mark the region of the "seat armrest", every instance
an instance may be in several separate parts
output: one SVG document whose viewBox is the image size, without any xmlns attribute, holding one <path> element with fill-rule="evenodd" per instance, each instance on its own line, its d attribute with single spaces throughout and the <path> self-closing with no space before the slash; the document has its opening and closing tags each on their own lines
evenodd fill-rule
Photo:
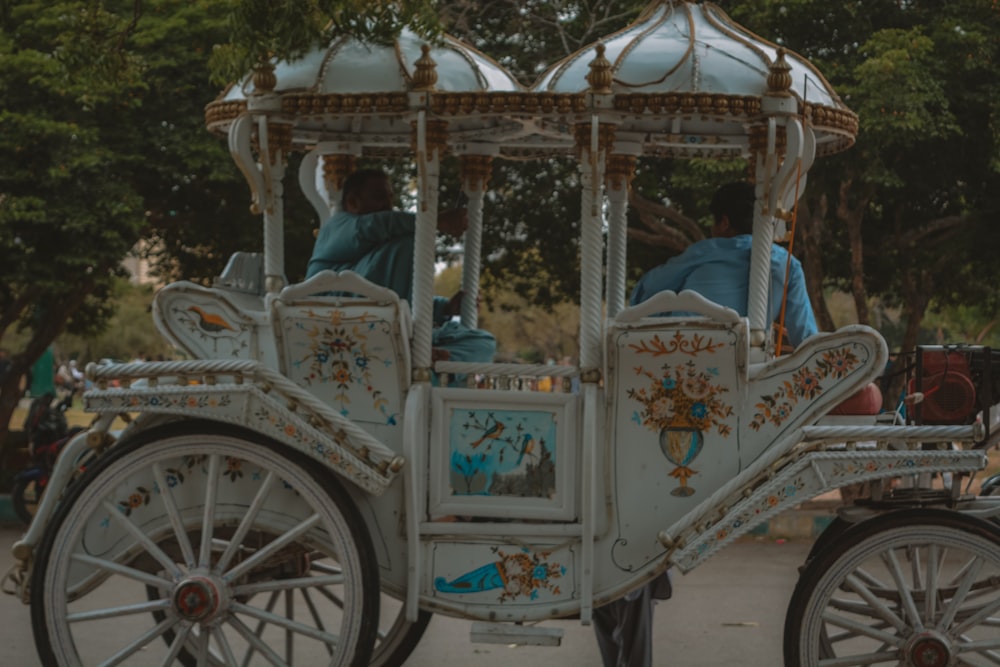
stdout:
<svg viewBox="0 0 1000 667">
<path fill-rule="evenodd" d="M 360 275 L 352 271 L 343 271 L 338 273 L 330 270 L 323 270 L 303 282 L 285 287 L 279 294 L 278 298 L 284 302 L 288 302 L 305 297 L 333 292 L 357 294 L 375 301 L 385 303 L 399 303 L 399 296 L 392 290 L 372 283 Z"/>
<path fill-rule="evenodd" d="M 620 311 L 615 318 L 617 323 L 633 323 L 645 317 L 654 316 L 659 313 L 668 312 L 693 312 L 719 322 L 732 323 L 739 323 L 743 318 L 734 310 L 717 304 L 707 299 L 700 294 L 691 290 L 684 290 L 679 293 L 668 290 L 657 293 L 646 301 Z"/>
</svg>

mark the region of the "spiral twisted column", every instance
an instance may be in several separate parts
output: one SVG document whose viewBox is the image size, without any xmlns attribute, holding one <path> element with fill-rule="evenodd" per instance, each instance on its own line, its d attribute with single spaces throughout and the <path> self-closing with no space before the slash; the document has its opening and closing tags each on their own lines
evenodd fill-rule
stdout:
<svg viewBox="0 0 1000 667">
<path fill-rule="evenodd" d="M 748 281 L 748 299 L 747 310 L 750 326 L 751 347 L 766 348 L 770 341 L 769 331 L 771 256 L 774 237 L 774 211 L 770 204 L 780 158 L 779 149 L 783 148 L 784 133 L 780 137 L 776 118 L 771 117 L 765 124 L 751 128 L 750 142 L 754 165 L 755 198 L 750 273 Z"/>
<path fill-rule="evenodd" d="M 484 197 L 492 170 L 492 155 L 461 155 L 460 166 L 463 189 L 468 199 L 468 227 L 465 234 L 462 288 L 464 292 L 461 307 L 461 321 L 464 326 L 477 329 L 478 324 L 479 280 L 482 261 L 483 209 Z"/>
<path fill-rule="evenodd" d="M 416 218 L 414 259 L 413 300 L 414 326 L 412 350 L 415 382 L 430 382 L 431 342 L 433 323 L 433 289 L 436 233 L 438 209 L 440 166 L 446 146 L 447 121 L 427 121 L 425 111 L 420 111 L 414 128 L 416 144 L 414 153 L 417 165 L 418 207 Z"/>
<path fill-rule="evenodd" d="M 283 123 L 271 123 L 262 115 L 258 120 L 258 132 L 257 136 L 260 166 L 263 179 L 264 253 L 265 287 L 268 292 L 279 292 L 284 286 L 284 227 L 283 204 L 283 181 L 286 165 L 286 158 L 291 146 L 291 126 Z"/>
<path fill-rule="evenodd" d="M 627 225 L 628 194 L 635 171 L 636 156 L 617 152 L 608 157 L 606 178 L 607 196 L 609 201 L 607 284 L 606 288 L 607 318 L 613 318 L 624 307 L 625 295 Z M 616 144 L 615 151 L 620 150 Z"/>
<path fill-rule="evenodd" d="M 580 364 L 583 381 L 596 381 L 600 377 L 602 342 L 603 205 L 603 185 L 606 155 L 613 142 L 615 129 L 613 125 L 600 123 L 596 114 L 590 124 L 579 124 L 574 128 L 582 188 L 581 217 L 581 304 Z"/>
</svg>

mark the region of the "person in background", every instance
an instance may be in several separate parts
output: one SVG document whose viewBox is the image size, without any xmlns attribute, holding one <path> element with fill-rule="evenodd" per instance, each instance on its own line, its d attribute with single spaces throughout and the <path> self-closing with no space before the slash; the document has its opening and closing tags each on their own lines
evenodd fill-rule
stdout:
<svg viewBox="0 0 1000 667">
<path fill-rule="evenodd" d="M 54 354 L 51 345 L 42 354 L 31 367 L 31 380 L 29 386 L 29 395 L 32 397 L 39 397 L 47 394 L 56 395 L 55 372 L 55 367 Z"/>
<path fill-rule="evenodd" d="M 639 304 L 661 291 L 691 289 L 717 304 L 733 309 L 743 316 L 747 316 L 747 307 L 755 195 L 754 186 L 747 182 L 733 182 L 719 187 L 709 206 L 714 219 L 711 238 L 694 243 L 681 254 L 650 270 L 637 282 L 630 299 L 630 305 Z M 788 293 L 784 324 L 790 343 L 796 347 L 806 338 L 817 333 L 818 329 L 806 288 L 804 275 L 800 262 L 792 256 L 788 276 Z M 789 256 L 785 248 L 774 244 L 771 254 L 771 299 L 768 312 L 772 322 L 779 320 L 787 264 Z"/>
<path fill-rule="evenodd" d="M 307 278 L 327 269 L 335 271 L 351 270 L 378 285 L 392 289 L 402 298 L 412 302 L 413 256 L 416 218 L 414 214 L 393 209 L 393 190 L 388 176 L 380 170 L 358 170 L 345 179 L 342 192 L 342 208 L 320 229 L 307 270 Z M 434 329 L 432 333 L 433 360 L 491 362 L 496 352 L 496 339 L 488 332 L 466 327 L 452 318 L 460 312 L 462 291 L 450 299 L 436 297 L 434 307 Z M 467 225 L 467 211 L 462 208 L 441 212 L 438 221 L 439 229 L 453 236 L 461 236 Z"/>
</svg>

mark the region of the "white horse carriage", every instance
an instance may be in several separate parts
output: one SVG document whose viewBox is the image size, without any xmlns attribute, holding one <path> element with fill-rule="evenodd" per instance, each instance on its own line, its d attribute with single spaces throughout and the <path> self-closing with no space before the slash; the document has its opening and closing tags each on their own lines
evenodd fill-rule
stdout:
<svg viewBox="0 0 1000 667">
<path fill-rule="evenodd" d="M 819 494 L 857 483 L 869 486 L 867 500 L 844 507 L 806 561 L 785 622 L 787 665 L 1000 665 L 1000 500 L 970 495 L 967 484 L 985 467 L 992 393 L 991 352 L 974 346 L 922 351 L 913 393 L 962 400 L 932 414 L 829 415 L 884 371 L 888 351 L 880 333 L 859 325 L 813 336 L 788 355 L 776 355 L 769 316 L 769 262 L 813 159 L 851 146 L 858 121 L 811 64 L 743 29 L 711 3 L 656 1 L 632 25 L 556 64 L 528 90 L 490 59 L 451 37 L 432 47 L 405 31 L 391 47 L 368 46 L 346 38 L 297 60 L 259 71 L 206 107 L 208 127 L 226 135 L 264 220 L 263 255 L 237 254 L 212 288 L 181 281 L 161 289 L 152 309 L 157 326 L 190 360 L 91 367 L 86 409 L 100 414 L 91 428 L 68 444 L 31 528 L 14 548 L 40 654 L 45 665 L 402 664 L 434 613 L 471 619 L 473 640 L 558 644 L 558 632 L 535 622 L 574 616 L 589 624 L 593 609 L 650 581 L 670 567 L 684 573 L 777 514 Z M 456 156 L 471 218 L 465 241 L 462 323 L 475 328 L 485 188 L 495 159 L 576 159 L 582 200 L 579 365 L 432 362 L 432 306 L 439 177 L 444 156 Z M 757 191 L 747 318 L 691 293 L 662 293 L 639 306 L 625 307 L 627 191 L 635 161 L 645 156 L 746 159 Z M 323 272 L 300 284 L 284 284 L 282 206 L 286 156 L 305 150 L 298 181 L 324 222 L 358 157 L 403 158 L 414 162 L 417 213 L 412 304 L 355 274 Z M 539 392 L 522 380 L 555 375 L 557 392 Z M 75 460 L 90 455 L 86 471 L 74 484 Z M 132 417 L 122 432 L 109 430 L 120 414 Z"/>
</svg>

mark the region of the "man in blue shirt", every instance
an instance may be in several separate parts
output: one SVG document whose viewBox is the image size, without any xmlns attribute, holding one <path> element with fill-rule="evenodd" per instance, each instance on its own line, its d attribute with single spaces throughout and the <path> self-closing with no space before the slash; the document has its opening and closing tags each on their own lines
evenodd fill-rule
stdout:
<svg viewBox="0 0 1000 667">
<path fill-rule="evenodd" d="M 689 289 L 746 317 L 755 196 L 754 185 L 744 182 L 735 182 L 719 187 L 709 207 L 714 219 L 711 238 L 694 243 L 682 253 L 646 273 L 636 285 L 630 299 L 631 306 L 641 303 L 661 291 Z M 655 600 L 669 598 L 671 593 L 670 577 L 665 572 L 648 584 L 632 592 L 623 598 L 594 610 L 595 632 L 605 667 L 648 667 L 652 665 L 652 619 Z M 793 257 L 791 261 L 785 322 L 791 344 L 795 346 L 818 331 L 805 286 L 804 275 L 799 261 Z M 778 319 L 788 257 L 786 249 L 774 245 L 771 254 L 771 292 L 770 315 L 773 321 Z"/>
<path fill-rule="evenodd" d="M 629 302 L 633 305 L 641 303 L 660 291 L 690 289 L 718 304 L 732 309 L 746 317 L 753 226 L 754 186 L 746 182 L 734 182 L 720 187 L 713 197 L 710 208 L 714 218 L 711 238 L 694 243 L 682 253 L 646 273 L 635 286 Z M 792 256 L 788 277 L 788 293 L 785 317 L 785 325 L 790 343 L 796 347 L 806 338 L 817 333 L 817 326 L 806 289 L 804 276 L 800 262 Z M 769 312 L 772 321 L 779 320 L 788 253 L 782 246 L 773 245 L 771 255 L 771 298 Z"/>
<path fill-rule="evenodd" d="M 412 302 L 414 235 L 416 220 L 415 214 L 393 210 L 393 190 L 387 174 L 378 170 L 360 170 L 349 175 L 343 184 L 342 207 L 320 230 L 307 270 L 307 278 L 325 269 L 337 271 L 350 270 L 381 286 L 392 289 L 402 298 Z M 496 342 L 491 333 L 476 329 L 470 329 L 450 319 L 460 311 L 461 295 L 461 291 L 450 300 L 436 296 L 434 306 L 434 329 L 432 333 L 433 360 L 491 362 L 496 351 Z M 441 230 L 454 236 L 462 235 L 467 225 L 467 213 L 464 208 L 441 212 L 437 223 Z"/>
</svg>

